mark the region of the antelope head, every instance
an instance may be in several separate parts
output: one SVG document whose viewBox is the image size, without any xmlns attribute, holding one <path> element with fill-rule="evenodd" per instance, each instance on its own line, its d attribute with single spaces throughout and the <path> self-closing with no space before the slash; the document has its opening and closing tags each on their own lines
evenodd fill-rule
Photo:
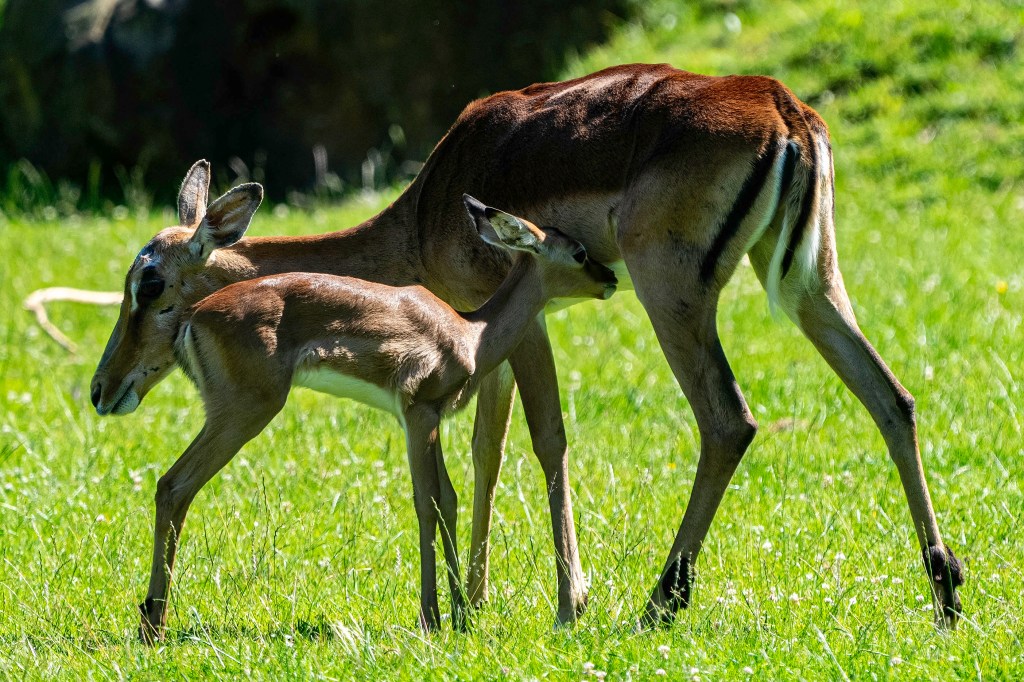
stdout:
<svg viewBox="0 0 1024 682">
<path fill-rule="evenodd" d="M 532 254 L 540 267 L 541 281 L 545 299 L 585 299 L 589 298 L 608 299 L 615 293 L 617 284 L 616 275 L 611 269 L 590 258 L 584 245 L 555 228 L 542 228 L 527 220 L 486 205 L 466 193 L 462 200 L 483 241 L 500 248 Z"/>
<path fill-rule="evenodd" d="M 211 166 L 205 161 L 199 161 L 190 169 L 183 182 L 178 201 L 179 225 L 162 229 L 140 252 L 127 272 L 119 316 L 91 382 L 91 401 L 99 415 L 132 413 L 147 393 L 175 367 L 174 344 L 184 315 L 193 304 L 222 285 L 208 266 L 215 250 L 235 243 L 245 234 L 254 213 L 262 201 L 263 189 L 258 183 L 243 184 L 229 191 L 207 206 Z"/>
</svg>

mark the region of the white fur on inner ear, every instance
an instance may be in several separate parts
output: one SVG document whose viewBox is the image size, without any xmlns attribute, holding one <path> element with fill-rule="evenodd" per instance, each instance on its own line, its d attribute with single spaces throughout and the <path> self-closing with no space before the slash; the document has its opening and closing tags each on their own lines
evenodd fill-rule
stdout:
<svg viewBox="0 0 1024 682">
<path fill-rule="evenodd" d="M 539 240 L 526 224 L 513 215 L 500 211 L 496 211 L 487 218 L 505 246 L 535 253 L 539 251 Z"/>
<path fill-rule="evenodd" d="M 262 202 L 263 188 L 257 183 L 246 183 L 232 189 L 214 201 L 199 224 L 190 242 L 190 250 L 192 254 L 201 258 L 206 257 L 215 249 L 229 246 L 240 240 L 248 228 L 254 213 Z"/>
<path fill-rule="evenodd" d="M 179 222 L 183 227 L 194 227 L 200 222 L 207 209 L 210 178 L 210 164 L 205 160 L 200 160 L 193 165 L 184 178 L 179 194 L 178 202 Z"/>
</svg>

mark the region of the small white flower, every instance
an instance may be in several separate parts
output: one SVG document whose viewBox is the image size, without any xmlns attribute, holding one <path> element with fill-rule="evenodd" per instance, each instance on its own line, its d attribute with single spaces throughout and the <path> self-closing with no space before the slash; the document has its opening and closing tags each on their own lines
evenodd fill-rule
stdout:
<svg viewBox="0 0 1024 682">
<path fill-rule="evenodd" d="M 893 585 L 898 585 L 904 583 L 903 579 L 902 579 L 898 577 L 894 577 L 891 581 Z"/>
<path fill-rule="evenodd" d="M 665 660 L 669 659 L 670 647 L 667 645 L 662 644 L 657 649 L 658 653 L 662 655 Z"/>
<path fill-rule="evenodd" d="M 666 671 L 662 668 L 658 668 L 655 672 L 654 674 L 657 676 L 664 676 L 666 675 Z"/>
<path fill-rule="evenodd" d="M 770 540 L 765 540 L 761 547 L 765 551 L 770 551 L 773 549 L 773 545 Z"/>
<path fill-rule="evenodd" d="M 895 656 L 890 659 L 889 663 L 893 666 L 897 666 L 903 663 L 903 662 L 902 658 L 898 656 Z"/>
<path fill-rule="evenodd" d="M 601 680 L 605 679 L 606 675 L 607 675 L 606 671 L 600 670 L 595 670 L 594 674 L 597 679 Z"/>
<path fill-rule="evenodd" d="M 857 602 L 857 598 L 854 596 L 849 599 L 849 605 L 852 606 L 856 604 Z"/>
<path fill-rule="evenodd" d="M 789 600 L 793 603 L 799 603 L 801 600 L 800 596 L 796 593 L 792 593 L 789 597 Z"/>
<path fill-rule="evenodd" d="M 584 674 L 591 674 L 594 670 L 595 666 L 592 662 L 588 661 L 583 664 L 583 670 Z"/>
<path fill-rule="evenodd" d="M 753 675 L 754 671 L 752 667 L 748 666 L 747 666 L 742 669 L 743 673 L 747 675 Z"/>
<path fill-rule="evenodd" d="M 284 636 L 284 644 L 288 647 L 293 647 L 294 645 L 294 640 L 292 636 L 287 634 L 285 635 Z"/>
</svg>

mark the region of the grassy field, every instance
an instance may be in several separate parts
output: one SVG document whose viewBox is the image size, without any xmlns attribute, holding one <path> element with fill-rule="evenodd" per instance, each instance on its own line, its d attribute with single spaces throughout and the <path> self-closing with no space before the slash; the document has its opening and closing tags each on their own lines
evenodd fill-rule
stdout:
<svg viewBox="0 0 1024 682">
<path fill-rule="evenodd" d="M 634 296 L 576 306 L 549 319 L 560 375 L 583 563 L 591 584 L 590 611 L 574 629 L 553 632 L 553 558 L 542 480 L 518 407 L 497 498 L 492 599 L 470 634 L 422 635 L 415 626 L 418 583 L 416 527 L 401 432 L 391 418 L 355 404 L 296 390 L 284 413 L 199 495 L 190 515 L 176 573 L 168 645 L 152 650 L 135 643 L 136 609 L 148 579 L 154 483 L 198 430 L 203 416 L 194 391 L 178 373 L 152 393 L 133 416 L 99 419 L 88 405 L 88 382 L 116 316 L 115 309 L 55 303 L 50 314 L 81 349 L 71 357 L 37 330 L 20 302 L 34 288 L 56 285 L 115 290 L 141 244 L 172 219 L 170 213 L 54 222 L 0 221 L 0 678 L 200 678 L 447 679 L 539 678 L 676 679 L 1010 679 L 1024 677 L 1023 416 L 1024 222 L 1024 11 L 1019 3 L 925 2 L 709 2 L 684 5 L 657 0 L 608 44 L 575 60 L 567 76 L 626 61 L 664 61 L 707 73 L 765 73 L 779 77 L 821 112 L 832 128 L 836 158 L 839 256 L 861 325 L 918 402 L 923 457 L 944 536 L 969 567 L 963 596 L 967 619 L 955 634 L 937 632 L 899 479 L 868 416 L 791 324 L 771 317 L 751 269 L 742 266 L 723 296 L 719 319 L 727 353 L 761 428 L 724 502 L 699 563 L 695 605 L 670 629 L 637 634 L 631 630 L 678 526 L 696 464 L 697 429 Z M 313 214 L 261 208 L 251 234 L 318 232 L 354 224 L 391 198 L 379 195 Z M 446 423 L 443 436 L 460 501 L 462 548 L 467 548 L 472 485 L 469 413 Z"/>
</svg>

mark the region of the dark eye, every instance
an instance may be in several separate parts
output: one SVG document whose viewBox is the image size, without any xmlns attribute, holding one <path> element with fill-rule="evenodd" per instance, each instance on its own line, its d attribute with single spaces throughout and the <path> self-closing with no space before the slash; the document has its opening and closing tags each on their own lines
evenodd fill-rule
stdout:
<svg viewBox="0 0 1024 682">
<path fill-rule="evenodd" d="M 587 253 L 584 247 L 580 246 L 573 253 L 573 257 L 575 261 L 581 264 L 585 262 L 587 258 Z"/>
<path fill-rule="evenodd" d="M 160 296 L 164 289 L 164 279 L 154 278 L 152 279 L 145 279 L 140 282 L 137 292 L 137 299 L 141 302 L 150 301 L 155 299 Z"/>
</svg>

